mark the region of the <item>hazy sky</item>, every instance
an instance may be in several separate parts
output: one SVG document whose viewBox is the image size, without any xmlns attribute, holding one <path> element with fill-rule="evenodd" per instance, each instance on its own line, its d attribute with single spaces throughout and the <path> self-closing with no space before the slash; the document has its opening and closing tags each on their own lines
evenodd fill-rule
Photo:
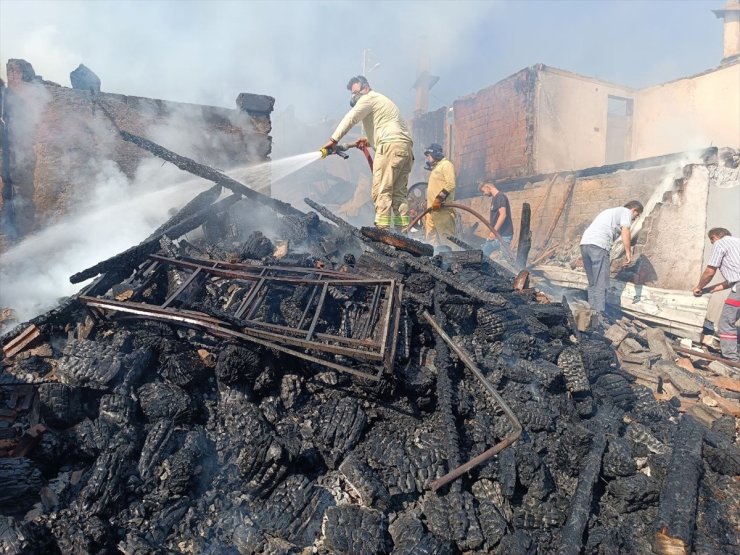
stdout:
<svg viewBox="0 0 740 555">
<path fill-rule="evenodd" d="M 431 71 L 441 79 L 432 91 L 431 110 L 487 86 L 523 68 L 540 63 L 635 87 L 661 83 L 717 66 L 722 56 L 722 22 L 709 10 L 723 7 L 724 0 L 452 1 L 269 1 L 64 1 L 0 0 L 0 55 L 3 77 L 7 58 L 26 58 L 44 78 L 69 86 L 69 72 L 83 62 L 100 76 L 103 91 L 232 107 L 239 91 L 274 95 L 278 114 L 292 104 L 299 118 L 312 124 L 324 117 L 336 118 L 348 109 L 347 79 L 362 71 L 364 49 L 371 49 L 371 64 L 380 63 L 368 76 L 374 88 L 394 99 L 408 116 L 414 109 L 414 80 L 421 51 L 428 53 Z"/>
</svg>

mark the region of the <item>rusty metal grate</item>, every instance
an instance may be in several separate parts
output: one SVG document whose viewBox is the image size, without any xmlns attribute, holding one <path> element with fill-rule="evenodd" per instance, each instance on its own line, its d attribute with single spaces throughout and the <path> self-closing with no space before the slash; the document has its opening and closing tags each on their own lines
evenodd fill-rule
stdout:
<svg viewBox="0 0 740 555">
<path fill-rule="evenodd" d="M 403 285 L 391 279 L 373 279 L 360 275 L 321 269 L 241 264 L 192 258 L 175 259 L 151 254 L 148 261 L 128 282 L 137 284 L 126 301 L 81 295 L 80 300 L 100 316 L 108 312 L 118 313 L 122 316 L 164 321 L 201 330 L 212 335 L 248 341 L 344 372 L 377 381 L 381 379 L 384 372 L 392 373 L 400 322 Z M 297 322 L 277 323 L 266 321 L 264 308 L 270 299 L 290 297 L 297 287 L 310 289 L 300 309 L 301 315 Z M 233 285 L 234 290 L 224 308 L 213 314 L 194 309 L 187 301 L 209 284 L 224 284 L 224 281 Z M 174 269 L 187 274 L 178 287 L 160 304 L 141 302 L 142 292 L 167 271 Z M 342 303 L 328 301 L 330 293 L 341 296 L 348 290 L 354 300 L 359 298 L 353 318 L 336 310 Z M 344 334 L 337 332 L 338 320 L 352 320 Z"/>
</svg>

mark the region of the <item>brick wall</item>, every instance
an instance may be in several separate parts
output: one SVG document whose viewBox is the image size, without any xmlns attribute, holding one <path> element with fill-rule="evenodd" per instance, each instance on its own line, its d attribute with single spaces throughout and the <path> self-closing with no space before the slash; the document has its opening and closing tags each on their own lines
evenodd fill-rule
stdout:
<svg viewBox="0 0 740 555">
<path fill-rule="evenodd" d="M 16 226 L 21 236 L 43 227 L 68 211 L 71 205 L 88 195 L 99 176 L 116 169 L 129 179 L 133 179 L 144 160 L 153 158 L 148 153 L 120 139 L 102 107 L 110 113 L 121 129 L 150 139 L 180 154 L 222 170 L 267 160 L 271 151 L 270 116 L 274 99 L 263 96 L 243 94 L 237 99 L 238 109 L 228 109 L 105 93 L 98 94 L 59 86 L 42 80 L 21 59 L 8 62 L 6 117 L 9 128 L 10 174 L 14 187 L 14 203 L 17 217 Z"/>
<path fill-rule="evenodd" d="M 533 147 L 534 129 L 534 92 L 536 80 L 536 69 L 527 68 L 477 93 L 454 102 L 453 161 L 456 168 L 461 195 L 474 194 L 477 181 L 486 178 L 497 179 L 530 175 L 534 173 Z"/>
<path fill-rule="evenodd" d="M 620 206 L 633 199 L 646 203 L 655 189 L 666 177 L 666 172 L 673 173 L 673 169 L 659 166 L 652 168 L 618 172 L 590 177 L 578 178 L 573 188 L 570 201 L 566 204 L 554 229 L 548 247 L 556 244 L 569 248 L 579 243 L 582 233 L 600 211 L 611 207 Z M 550 179 L 533 183 L 528 183 L 519 189 L 506 192 L 510 201 L 515 232 L 514 243 L 518 244 L 518 238 L 522 204 L 528 202 L 532 210 L 531 225 L 533 243 L 532 252 L 545 241 L 546 234 L 568 190 L 569 179 L 567 174 L 559 174 L 554 181 Z M 489 213 L 491 200 L 487 197 L 478 196 L 462 201 L 484 215 Z M 475 219 L 463 212 L 463 222 L 471 226 Z M 484 230 L 479 226 L 477 234 L 484 236 Z"/>
<path fill-rule="evenodd" d="M 447 116 L 447 106 L 440 109 L 417 116 L 411 121 L 411 128 L 414 145 L 414 156 L 416 160 L 412 169 L 412 173 L 409 180 L 410 184 L 421 181 L 428 181 L 429 172 L 424 169 L 425 158 L 423 153 L 424 149 L 432 143 L 437 143 L 442 145 L 445 150 L 446 156 L 450 156 L 448 141 Z"/>
</svg>

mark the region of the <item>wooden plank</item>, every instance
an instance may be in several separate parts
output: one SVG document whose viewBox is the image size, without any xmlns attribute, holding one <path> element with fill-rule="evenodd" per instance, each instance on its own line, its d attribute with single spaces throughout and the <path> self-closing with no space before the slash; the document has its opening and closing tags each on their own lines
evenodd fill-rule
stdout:
<svg viewBox="0 0 740 555">
<path fill-rule="evenodd" d="M 712 383 L 718 387 L 728 390 L 736 392 L 740 392 L 740 380 L 730 378 L 726 377 L 718 377 L 714 378 L 708 378 Z"/>
<path fill-rule="evenodd" d="M 640 382 L 651 387 L 657 387 L 660 382 L 660 379 L 658 375 L 647 367 L 640 365 L 628 363 L 622 363 L 620 368 L 624 372 L 638 380 Z"/>
<path fill-rule="evenodd" d="M 664 381 L 669 381 L 679 392 L 681 396 L 687 397 L 698 398 L 702 386 L 689 377 L 682 373 L 680 368 L 673 363 L 665 361 L 659 361 L 652 367 Z"/>
<path fill-rule="evenodd" d="M 5 357 L 10 358 L 25 348 L 41 335 L 39 328 L 32 324 L 17 336 L 3 346 L 3 352 Z"/>
<path fill-rule="evenodd" d="M 701 392 L 702 397 L 707 397 L 715 401 L 717 407 L 725 413 L 733 416 L 736 418 L 740 418 L 740 405 L 724 398 L 708 389 L 702 387 Z"/>
</svg>

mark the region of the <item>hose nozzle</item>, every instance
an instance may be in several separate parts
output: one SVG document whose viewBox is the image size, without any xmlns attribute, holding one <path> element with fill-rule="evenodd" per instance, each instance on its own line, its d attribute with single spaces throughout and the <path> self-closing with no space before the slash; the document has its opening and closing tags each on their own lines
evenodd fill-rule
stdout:
<svg viewBox="0 0 740 555">
<path fill-rule="evenodd" d="M 320 149 L 321 157 L 323 159 L 332 154 L 336 154 L 344 159 L 348 159 L 350 157 L 346 152 L 348 146 L 344 144 L 338 144 L 331 147 L 325 147 Z"/>
</svg>

